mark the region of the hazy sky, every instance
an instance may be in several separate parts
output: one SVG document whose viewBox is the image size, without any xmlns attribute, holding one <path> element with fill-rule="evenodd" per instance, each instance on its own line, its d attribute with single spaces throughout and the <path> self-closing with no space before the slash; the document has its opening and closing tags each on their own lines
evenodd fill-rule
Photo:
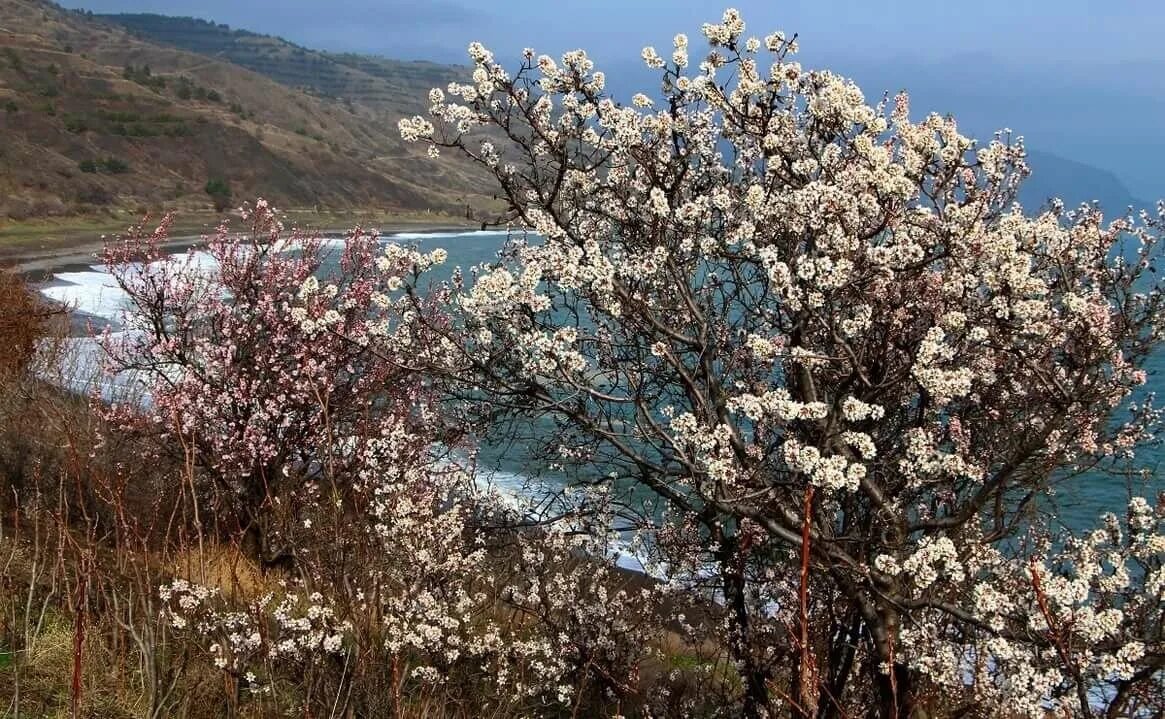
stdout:
<svg viewBox="0 0 1165 719">
<path fill-rule="evenodd" d="M 776 29 L 800 33 L 804 65 L 831 67 L 856 78 L 870 97 L 906 88 L 916 96 L 916 108 L 953 113 L 978 136 L 1007 125 L 1026 136 L 1030 145 L 1114 171 L 1140 197 L 1165 196 L 1165 96 L 1165 3 L 1155 0 L 978 0 L 971 2 L 923 0 L 737 0 L 750 31 L 761 35 Z M 499 58 L 514 57 L 526 46 L 553 53 L 582 46 L 611 70 L 631 67 L 645 43 L 667 48 L 674 32 L 685 31 L 696 40 L 701 22 L 718 20 L 726 2 L 663 0 L 509 0 L 497 3 L 452 0 L 63 0 L 62 5 L 102 12 L 151 12 L 199 17 L 283 37 L 313 48 L 377 53 L 394 57 L 463 62 L 465 46 L 474 39 L 487 43 Z"/>
</svg>

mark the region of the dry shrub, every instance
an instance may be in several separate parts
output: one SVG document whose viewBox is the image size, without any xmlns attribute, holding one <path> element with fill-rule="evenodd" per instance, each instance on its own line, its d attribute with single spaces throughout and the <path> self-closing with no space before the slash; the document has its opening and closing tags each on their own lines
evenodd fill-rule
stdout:
<svg viewBox="0 0 1165 719">
<path fill-rule="evenodd" d="M 48 319 L 59 313 L 55 309 L 48 307 L 33 294 L 20 277 L 8 271 L 0 271 L 0 345 L 4 350 L 0 355 L 0 378 L 11 378 L 18 375 L 27 368 L 35 353 L 37 341 L 44 335 Z"/>
</svg>

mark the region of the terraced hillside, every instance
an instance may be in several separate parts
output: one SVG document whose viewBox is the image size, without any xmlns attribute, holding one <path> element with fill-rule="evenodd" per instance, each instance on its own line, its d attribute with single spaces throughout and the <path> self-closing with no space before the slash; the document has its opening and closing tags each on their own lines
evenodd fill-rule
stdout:
<svg viewBox="0 0 1165 719">
<path fill-rule="evenodd" d="M 339 100 L 312 86 L 309 94 L 218 55 L 199 54 L 129 33 L 127 29 L 81 12 L 67 11 L 45 0 L 3 0 L 0 4 L 0 221 L 148 208 L 202 208 L 263 194 L 284 207 L 350 208 L 444 212 L 461 216 L 492 204 L 480 194 L 481 176 L 450 158 L 438 164 L 425 157 L 423 148 L 402 144 L 395 126 L 400 116 L 421 110 L 435 66 L 391 81 L 352 69 L 353 87 L 371 77 L 382 100 Z M 308 64 L 288 66 L 313 78 Z M 280 49 L 286 44 L 269 38 L 261 41 Z M 324 57 L 323 67 L 346 67 Z M 457 73 L 457 68 L 444 68 L 442 78 Z"/>
<path fill-rule="evenodd" d="M 153 42 L 162 43 L 207 56 L 223 59 L 267 76 L 288 86 L 304 89 L 321 96 L 413 113 L 424 110 L 420 105 L 429 88 L 447 85 L 451 80 L 464 79 L 467 69 L 426 62 L 410 62 L 375 56 L 331 53 L 309 49 L 279 38 L 238 29 L 200 19 L 149 14 L 107 14 L 93 17 L 125 28 L 137 37 Z"/>
</svg>

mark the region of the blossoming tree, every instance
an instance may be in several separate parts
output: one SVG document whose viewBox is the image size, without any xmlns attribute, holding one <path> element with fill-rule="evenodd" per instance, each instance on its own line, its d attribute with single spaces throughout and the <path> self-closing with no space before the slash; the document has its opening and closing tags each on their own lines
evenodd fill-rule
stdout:
<svg viewBox="0 0 1165 719">
<path fill-rule="evenodd" d="M 261 200 L 245 213 L 246 230 L 235 234 L 222 225 L 203 252 L 167 257 L 163 250 L 169 219 L 153 232 L 137 230 L 105 246 L 104 261 L 127 299 L 124 332 L 106 332 L 102 341 L 109 373 L 145 388 L 147 402 L 114 404 L 107 413 L 122 430 L 161 435 L 159 450 L 178 452 L 208 480 L 198 491 L 213 498 L 213 519 L 222 532 L 242 536 L 254 557 L 270 564 L 288 560 L 277 523 L 303 523 L 298 511 L 317 502 L 301 493 L 320 493 L 330 482 L 332 499 L 345 499 L 377 442 L 399 423 L 436 434 L 441 428 L 415 420 L 426 399 L 418 377 L 392 355 L 370 350 L 370 333 L 377 331 L 392 302 L 387 293 L 402 284 L 401 274 L 418 272 L 418 257 L 384 257 L 373 235 L 357 231 L 348 236 L 339 251 L 316 236 L 285 231 L 275 212 Z"/>
<path fill-rule="evenodd" d="M 302 712 L 404 716 L 408 702 L 472 686 L 471 696 L 448 699 L 459 706 L 529 715 L 540 707 L 580 706 L 583 699 L 623 690 L 656 629 L 653 591 L 622 587 L 600 532 L 582 531 L 585 521 L 515 533 L 525 517 L 494 491 L 478 487 L 453 414 L 444 411 L 424 369 L 449 364 L 453 284 L 434 282 L 415 289 L 445 257 L 443 249 L 425 253 L 355 230 L 338 245 L 308 233 L 285 230 L 276 211 L 261 200 L 244 209 L 241 233 L 221 225 L 201 252 L 167 256 L 168 219 L 152 232 L 138 228 L 105 246 L 105 263 L 128 302 L 122 328 L 100 339 L 108 369 L 119 383 L 142 386 L 146 397 L 97 407 L 111 424 L 110 440 L 138 439 L 133 445 L 173 459 L 158 466 L 184 468 L 180 476 L 160 471 L 157 481 L 190 485 L 185 505 L 161 509 L 179 515 L 188 536 L 170 537 L 182 549 L 237 543 L 242 557 L 271 577 L 272 591 L 249 597 L 231 584 L 214 587 L 193 561 L 160 589 L 168 629 L 197 643 L 211 666 L 225 673 L 240 694 L 278 713 L 280 681 L 292 676 Z"/>
<path fill-rule="evenodd" d="M 1005 132 L 983 145 L 963 136 L 952 118 L 911 119 L 906 95 L 870 104 L 855 84 L 829 71 L 806 71 L 793 59 L 797 43 L 783 34 L 747 38 L 740 14 L 731 10 L 703 29 L 711 52 L 697 60 L 680 34 L 668 59 L 646 47 L 642 59 L 661 74 L 660 90 L 621 104 L 605 93 L 605 78 L 581 50 L 556 59 L 527 50 L 513 75 L 480 44 L 472 44 L 473 82 L 431 91 L 431 116 L 401 120 L 402 137 L 467 156 L 493 175 L 517 225 L 531 228 L 540 239 L 512 242 L 501 263 L 483 268 L 458 299 L 457 331 L 433 327 L 457 347 L 440 370 L 449 391 L 509 433 L 525 418 L 540 420 L 548 451 L 624 498 L 623 527 L 637 527 L 654 572 L 673 586 L 703 587 L 724 612 L 712 621 L 740 676 L 743 715 L 916 717 L 922 711 L 1129 716 L 1162 711 L 1163 506 L 1154 498 L 1133 499 L 1124 518 L 1108 515 L 1096 532 L 1065 538 L 1054 533 L 1055 498 L 1086 480 L 1121 487 L 1113 477 L 1153 435 L 1159 416 L 1148 402 L 1130 403 L 1163 327 L 1163 298 L 1148 271 L 1159 251 L 1156 217 L 1104 219 L 1097 207 L 1021 209 L 1015 191 L 1027 172 L 1022 141 Z M 694 639 L 711 626 L 686 627 Z"/>
</svg>

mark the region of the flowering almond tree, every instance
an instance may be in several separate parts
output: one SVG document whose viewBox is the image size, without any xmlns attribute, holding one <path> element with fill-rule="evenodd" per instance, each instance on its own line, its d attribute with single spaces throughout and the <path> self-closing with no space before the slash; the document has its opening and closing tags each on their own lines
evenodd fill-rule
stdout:
<svg viewBox="0 0 1165 719">
<path fill-rule="evenodd" d="M 1027 169 L 1022 141 L 1005 132 L 983 145 L 960 134 L 953 118 L 911 119 L 906 95 L 870 104 L 855 84 L 828 71 L 806 71 L 793 58 L 797 44 L 781 33 L 750 38 L 737 11 L 703 27 L 711 51 L 697 59 L 679 34 L 668 59 L 646 47 L 642 59 L 661 74 L 660 92 L 635 95 L 627 106 L 605 94 L 605 78 L 581 50 L 554 59 L 528 49 L 512 75 L 481 44 L 470 45 L 474 81 L 431 91 L 431 116 L 400 121 L 402 137 L 466 156 L 493 174 L 516 222 L 537 232 L 538 242 L 514 242 L 499 264 L 483 268 L 459 298 L 458 332 L 434 327 L 458 347 L 443 370 L 449 391 L 507 433 L 529 418 L 562 464 L 626 494 L 624 523 L 638 528 L 655 572 L 674 586 L 704 587 L 723 611 L 687 630 L 690 640 L 713 640 L 730 653 L 740 680 L 737 711 L 748 717 L 991 715 L 1159 716 L 1163 705 L 1162 562 L 1164 508 L 1156 498 L 1133 498 L 1124 517 L 1107 515 L 1093 534 L 1055 536 L 1054 494 L 1086 480 L 1123 488 L 1110 471 L 1130 466 L 1137 447 L 1152 439 L 1160 415 L 1148 404 L 1127 401 L 1146 376 L 1141 367 L 1162 336 L 1163 298 L 1148 270 L 1159 251 L 1156 217 L 1104 219 L 1094 207 L 1025 212 L 1014 198 Z"/>
<path fill-rule="evenodd" d="M 105 264 L 129 300 L 122 331 L 101 338 L 109 372 L 146 390 L 143 401 L 97 406 L 112 424 L 112 436 L 178 459 L 159 466 L 185 468 L 180 477 L 159 472 L 159 482 L 189 484 L 191 497 L 182 508 L 195 536 L 178 548 L 238 542 L 243 556 L 271 578 L 270 592 L 241 597 L 187 568 L 160 589 L 168 629 L 199 647 L 208 664 L 225 673 L 237 695 L 274 715 L 288 708 L 288 696 L 298 696 L 300 713 L 315 715 L 405 716 L 410 700 L 422 704 L 439 695 L 475 714 L 504 708 L 519 716 L 631 696 L 630 683 L 657 630 L 654 590 L 621 586 L 601 530 L 587 530 L 587 518 L 515 533 L 525 517 L 495 492 L 478 487 L 453 414 L 443 409 L 423 368 L 448 365 L 458 346 L 448 338 L 453 285 L 431 282 L 423 295 L 415 288 L 445 256 L 443 249 L 423 253 L 355 231 L 336 249 L 315 235 L 284 230 L 275 210 L 261 200 L 243 211 L 243 232 L 221 226 L 200 254 L 165 256 L 168 220 L 151 233 L 138 228 L 105 248 Z"/>
<path fill-rule="evenodd" d="M 136 431 L 163 439 L 158 451 L 177 452 L 183 464 L 195 465 L 207 484 L 197 492 L 212 497 L 213 521 L 228 535 L 242 538 L 253 558 L 267 564 L 289 561 L 291 548 L 280 543 L 278 522 L 301 523 L 296 496 L 329 488 L 332 498 L 345 501 L 371 451 L 391 424 L 426 426 L 420 450 L 442 429 L 420 421 L 427 400 L 420 379 L 398 357 L 383 351 L 392 290 L 429 260 L 402 250 L 394 258 L 381 253 L 375 237 L 356 230 L 339 251 L 329 247 L 318 237 L 284 230 L 276 214 L 263 200 L 244 212 L 245 232 L 236 235 L 222 225 L 203 252 L 169 257 L 162 252 L 170 220 L 151 233 L 139 229 L 105 247 L 104 261 L 128 302 L 123 333 L 106 332 L 102 341 L 109 371 L 145 388 L 147 403 L 114 405 L 107 412 L 122 431 Z M 381 351 L 370 348 L 374 331 Z"/>
</svg>

